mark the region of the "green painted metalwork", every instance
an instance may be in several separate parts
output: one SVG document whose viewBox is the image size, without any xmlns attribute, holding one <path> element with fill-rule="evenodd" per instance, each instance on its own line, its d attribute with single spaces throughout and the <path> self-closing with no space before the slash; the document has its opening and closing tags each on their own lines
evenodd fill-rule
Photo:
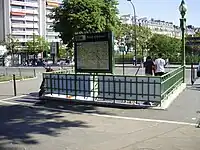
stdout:
<svg viewBox="0 0 200 150">
<path fill-rule="evenodd" d="M 98 102 L 113 103 L 124 103 L 122 104 L 131 103 L 136 103 L 140 102 L 149 101 L 161 104 L 161 101 L 166 97 L 183 82 L 183 66 L 161 76 L 132 76 L 112 75 L 85 73 L 73 73 L 65 71 L 59 72 L 44 73 L 43 76 L 45 83 L 46 93 L 61 95 L 71 96 L 78 101 L 78 97 L 82 96 L 85 101 L 89 99 L 94 103 Z"/>
<path fill-rule="evenodd" d="M 185 66 L 183 66 L 179 68 L 174 70 L 173 71 L 166 74 L 161 77 L 161 96 L 162 100 L 164 98 L 172 91 L 178 86 L 182 83 L 184 82 L 183 71 L 184 71 L 183 67 Z"/>
</svg>

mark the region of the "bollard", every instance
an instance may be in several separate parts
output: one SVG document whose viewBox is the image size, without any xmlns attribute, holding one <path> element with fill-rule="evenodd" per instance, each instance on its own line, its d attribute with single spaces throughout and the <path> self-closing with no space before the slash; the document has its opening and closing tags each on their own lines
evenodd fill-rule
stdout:
<svg viewBox="0 0 200 150">
<path fill-rule="evenodd" d="M 13 74 L 13 84 L 14 92 L 14 96 L 16 96 L 17 95 L 16 90 L 16 81 L 15 74 Z"/>
<path fill-rule="evenodd" d="M 32 70 L 34 71 L 34 77 L 36 77 L 36 69 Z"/>
</svg>

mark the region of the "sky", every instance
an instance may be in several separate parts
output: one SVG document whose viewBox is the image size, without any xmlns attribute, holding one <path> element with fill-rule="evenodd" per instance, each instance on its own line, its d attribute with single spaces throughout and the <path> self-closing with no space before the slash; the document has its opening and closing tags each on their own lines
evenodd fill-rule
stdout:
<svg viewBox="0 0 200 150">
<path fill-rule="evenodd" d="M 132 1 L 135 6 L 136 12 L 136 16 L 138 16 L 140 18 L 146 17 L 149 19 L 153 18 L 157 20 L 161 20 L 169 22 L 173 22 L 175 25 L 179 25 L 180 12 L 179 11 L 179 6 L 181 2 L 181 0 L 132 0 Z M 187 7 L 186 20 L 187 18 L 187 25 L 192 25 L 196 27 L 200 27 L 200 0 L 185 0 Z M 119 1 L 119 5 L 118 8 L 121 15 L 126 14 L 133 14 L 133 12 L 132 5 L 126 0 L 117 0 Z"/>
</svg>

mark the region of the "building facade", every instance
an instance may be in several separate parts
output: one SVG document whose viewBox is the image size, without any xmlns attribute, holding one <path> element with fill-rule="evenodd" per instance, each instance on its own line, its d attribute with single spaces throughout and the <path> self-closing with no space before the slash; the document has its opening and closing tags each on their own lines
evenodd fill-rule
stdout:
<svg viewBox="0 0 200 150">
<path fill-rule="evenodd" d="M 136 18 L 136 24 L 142 26 L 149 28 L 153 33 L 162 34 L 172 37 L 179 38 L 181 38 L 181 31 L 180 27 L 175 25 L 171 22 L 169 22 L 158 20 L 151 18 L 149 21 L 149 19 L 145 17 L 143 18 Z M 130 14 L 128 15 L 122 15 L 120 18 L 122 22 L 122 23 L 127 24 L 135 24 L 134 21 L 134 16 L 133 18 Z M 186 33 L 187 34 L 191 35 L 195 34 L 195 28 L 191 26 L 187 26 Z"/>
<path fill-rule="evenodd" d="M 49 19 L 48 15 L 50 12 L 52 8 L 57 7 L 61 4 L 62 0 L 0 0 L 0 21 L 1 19 L 0 26 L 0 41 L 5 40 L 7 35 L 11 34 L 14 37 L 19 40 L 19 42 L 23 43 L 33 39 L 33 34 L 38 35 L 45 37 L 46 40 L 50 42 L 59 42 L 60 40 L 58 37 L 59 33 L 54 32 L 52 28 L 53 20 Z"/>
</svg>

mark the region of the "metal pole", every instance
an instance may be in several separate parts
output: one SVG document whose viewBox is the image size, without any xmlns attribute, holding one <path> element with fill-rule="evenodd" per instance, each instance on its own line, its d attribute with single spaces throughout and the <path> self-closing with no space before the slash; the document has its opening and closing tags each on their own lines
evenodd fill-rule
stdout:
<svg viewBox="0 0 200 150">
<path fill-rule="evenodd" d="M 33 47 L 34 59 L 35 62 L 35 35 L 34 30 L 35 32 L 34 25 L 34 21 L 35 23 L 34 16 L 35 18 L 34 7 L 33 9 Z"/>
<path fill-rule="evenodd" d="M 16 96 L 17 95 L 16 90 L 16 81 L 15 74 L 13 74 L 13 84 L 14 92 L 14 96 Z"/>
<path fill-rule="evenodd" d="M 137 66 L 137 37 L 136 39 L 137 35 L 137 31 L 136 24 L 137 26 L 136 17 L 136 10 L 134 5 L 131 0 L 130 1 L 130 2 L 133 8 L 134 16 L 134 45 L 135 53 L 135 57 L 136 63 L 135 61 L 135 66 Z M 132 24 L 133 26 L 133 21 Z M 132 20 L 133 20 L 133 19 L 132 18 Z"/>
<path fill-rule="evenodd" d="M 183 83 L 185 83 L 185 62 L 186 64 L 185 59 L 185 24 L 186 20 L 182 14 L 182 18 L 180 20 L 181 24 L 182 36 L 182 59 L 183 73 Z"/>
<path fill-rule="evenodd" d="M 123 48 L 123 76 L 125 73 L 125 69 L 124 58 L 124 54 L 125 50 Z"/>
</svg>

